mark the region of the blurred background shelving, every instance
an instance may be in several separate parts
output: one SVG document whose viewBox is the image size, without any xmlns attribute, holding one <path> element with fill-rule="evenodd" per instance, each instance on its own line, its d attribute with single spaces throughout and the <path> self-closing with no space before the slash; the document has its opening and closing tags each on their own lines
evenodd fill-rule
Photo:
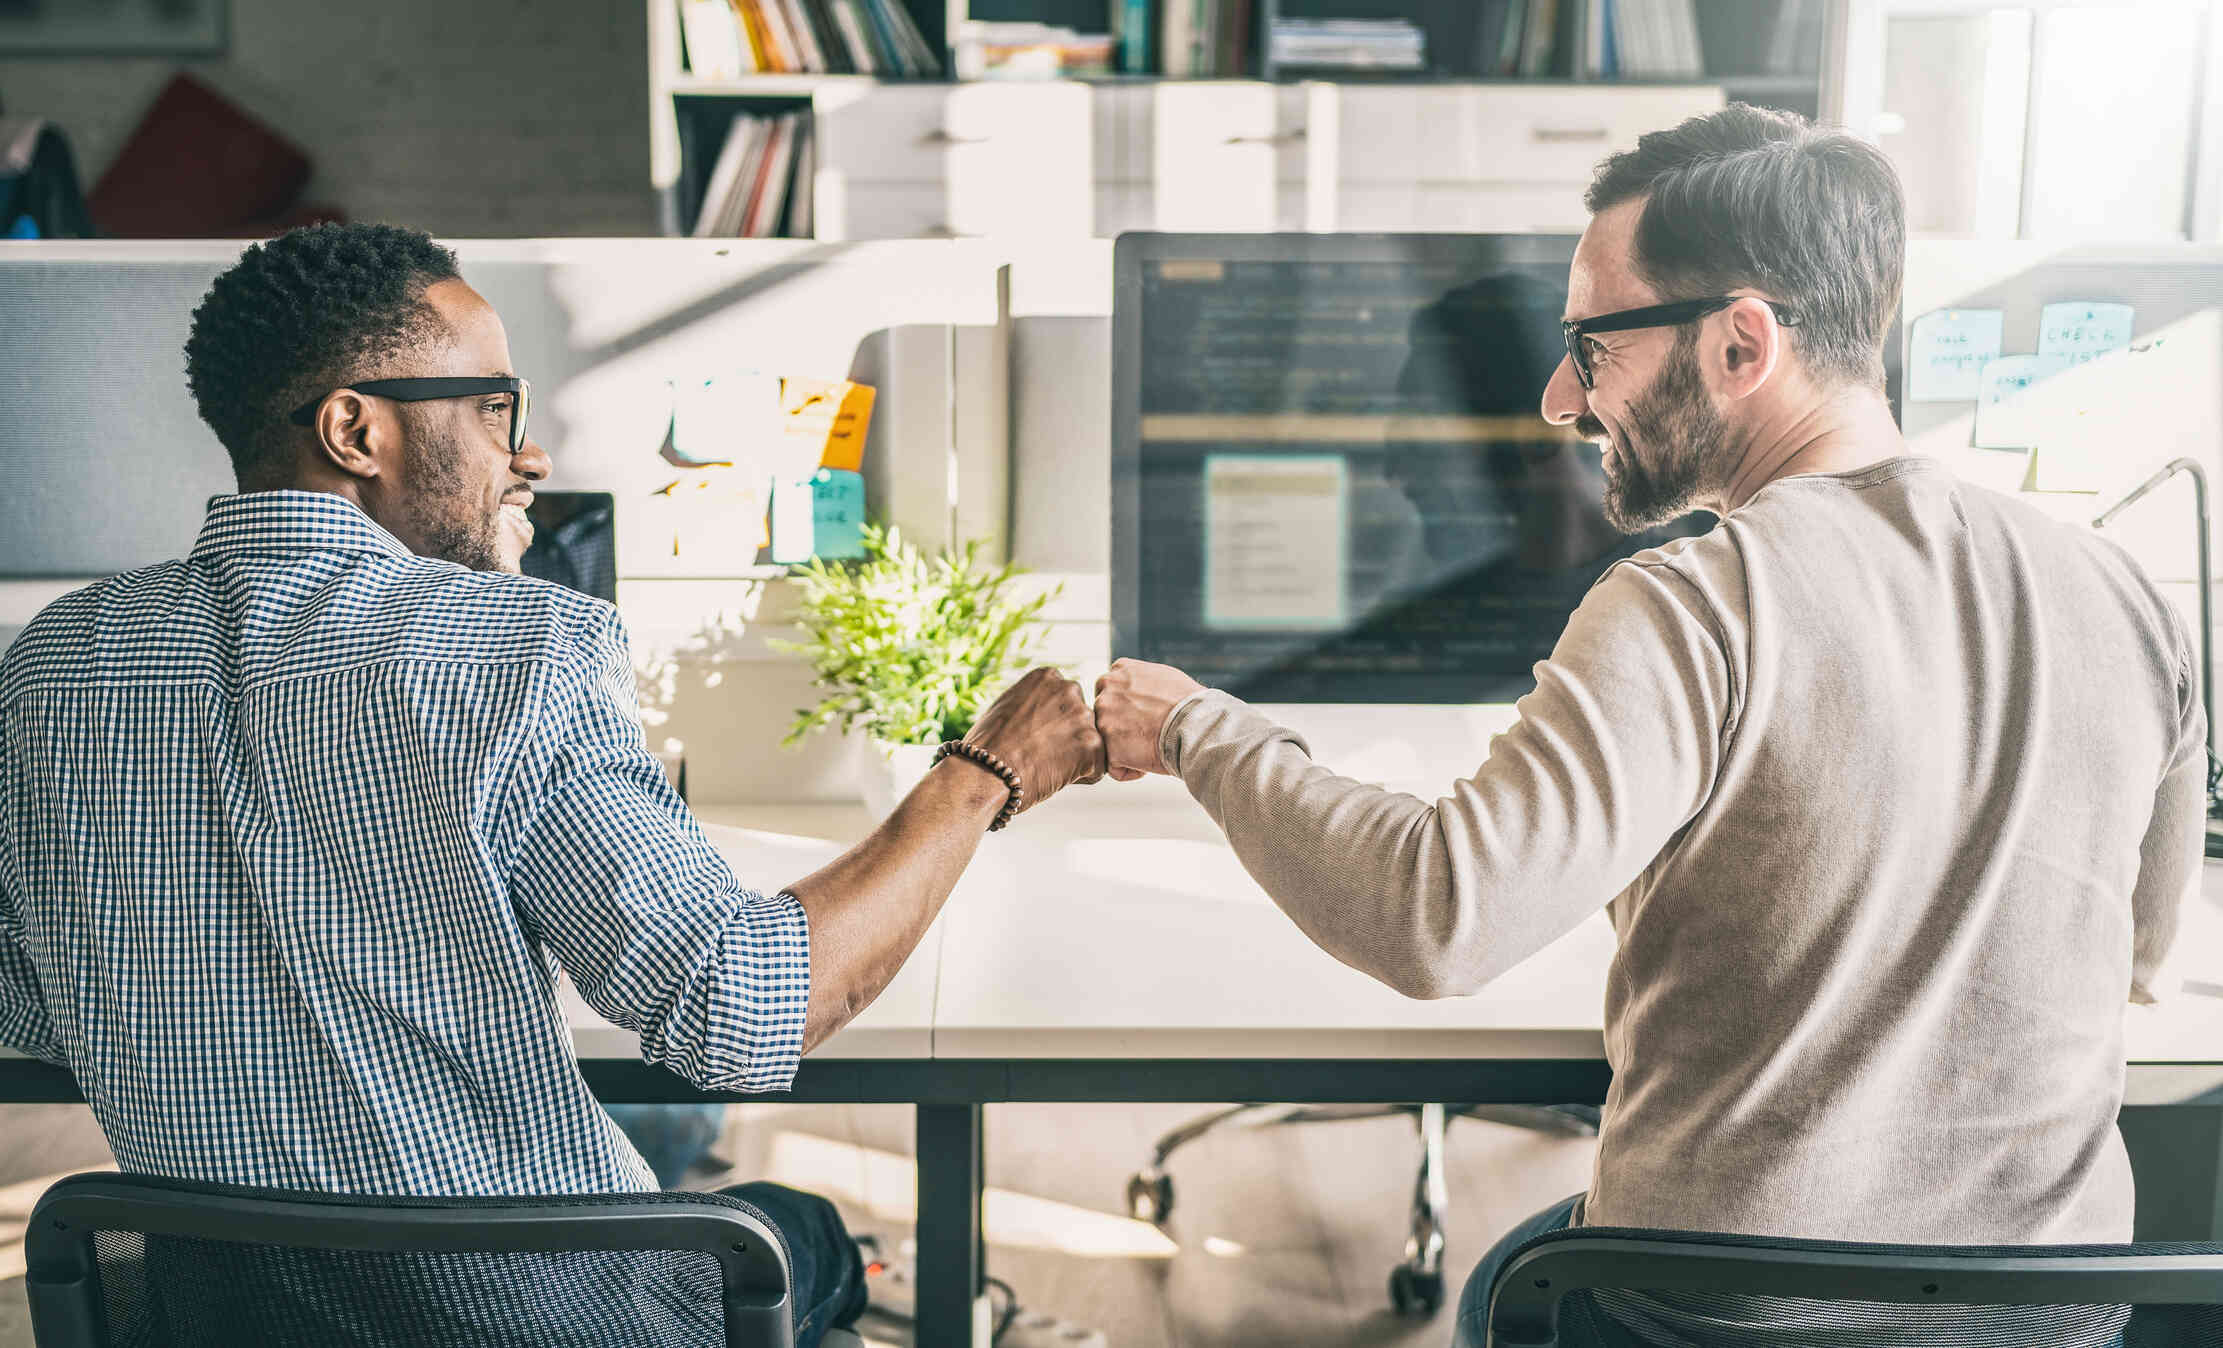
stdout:
<svg viewBox="0 0 2223 1348">
<path fill-rule="evenodd" d="M 825 238 L 1114 235 L 1127 229 L 1579 229 L 1580 189 L 1598 159 L 1648 131 L 1734 99 L 1832 117 L 1848 0 L 1146 0 L 648 0 L 651 170 L 664 234 L 728 234 L 741 217 L 780 235 Z M 1055 65 L 1057 41 L 1043 40 L 1000 69 L 1050 77 L 950 79 L 980 70 L 990 38 L 1003 56 L 1031 30 L 1098 36 L 1078 69 Z M 854 24 L 875 6 L 899 15 L 934 58 L 891 70 L 889 27 Z M 764 142 L 752 120 L 788 119 L 801 151 L 725 155 L 735 127 Z M 768 191 L 786 198 L 776 210 L 734 201 Z M 1406 67 L 1353 66 L 1389 51 Z M 806 44 L 763 33 L 782 24 Z"/>
</svg>

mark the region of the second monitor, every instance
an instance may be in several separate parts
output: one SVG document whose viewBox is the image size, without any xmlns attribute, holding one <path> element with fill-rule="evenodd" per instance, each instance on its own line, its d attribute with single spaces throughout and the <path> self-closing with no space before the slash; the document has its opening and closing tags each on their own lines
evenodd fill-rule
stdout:
<svg viewBox="0 0 2223 1348">
<path fill-rule="evenodd" d="M 1704 514 L 1629 538 L 1606 525 L 1598 448 L 1541 418 L 1541 394 L 1565 350 L 1560 328 L 1574 236 L 1125 234 L 1115 260 L 1112 583 L 1113 653 L 1166 663 L 1254 702 L 1507 703 L 1524 693 L 1589 585 L 1616 559 L 1712 524 Z"/>
</svg>

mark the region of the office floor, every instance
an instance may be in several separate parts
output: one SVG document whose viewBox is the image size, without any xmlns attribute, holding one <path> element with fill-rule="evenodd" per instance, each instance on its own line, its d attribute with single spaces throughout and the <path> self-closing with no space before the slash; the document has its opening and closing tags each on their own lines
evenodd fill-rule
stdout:
<svg viewBox="0 0 2223 1348">
<path fill-rule="evenodd" d="M 1159 1132 L 1199 1111 L 1189 1106 L 1009 1105 L 988 1110 L 989 1272 L 1013 1286 L 1026 1308 L 1103 1331 L 1106 1348 L 1222 1348 L 1445 1344 L 1452 1310 L 1424 1322 L 1397 1319 L 1387 1309 L 1386 1276 L 1401 1254 L 1417 1144 L 1409 1121 L 1373 1120 L 1215 1135 L 1175 1157 L 1176 1209 L 1163 1234 L 1121 1216 L 1125 1182 Z M 912 1127 L 907 1106 L 750 1106 L 733 1108 L 719 1154 L 735 1163 L 734 1179 L 767 1175 L 834 1196 L 857 1230 L 880 1234 L 892 1247 L 907 1235 Z M 1452 1201 L 1448 1298 L 1497 1233 L 1531 1212 L 1586 1185 L 1595 1144 L 1462 1120 L 1451 1125 L 1448 1172 Z M 61 1171 L 109 1163 L 108 1152 L 88 1113 L 77 1106 L 0 1107 L 0 1348 L 30 1348 L 21 1277 L 21 1221 L 44 1184 Z M 909 1344 L 898 1323 L 874 1317 L 861 1326 L 874 1343 Z"/>
</svg>

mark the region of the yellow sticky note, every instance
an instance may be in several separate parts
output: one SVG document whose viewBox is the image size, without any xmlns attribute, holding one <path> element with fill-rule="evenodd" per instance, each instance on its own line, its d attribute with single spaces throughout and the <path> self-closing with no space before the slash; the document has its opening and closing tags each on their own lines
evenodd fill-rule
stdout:
<svg viewBox="0 0 2223 1348">
<path fill-rule="evenodd" d="M 782 457 L 792 459 L 798 478 L 819 467 L 858 471 L 875 396 L 874 388 L 845 380 L 827 380 L 790 377 L 782 380 L 781 405 L 783 439 L 793 452 Z"/>
</svg>

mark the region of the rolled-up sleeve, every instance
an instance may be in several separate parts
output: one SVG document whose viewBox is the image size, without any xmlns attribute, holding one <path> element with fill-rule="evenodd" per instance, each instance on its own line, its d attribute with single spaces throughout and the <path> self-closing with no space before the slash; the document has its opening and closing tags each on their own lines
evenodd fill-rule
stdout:
<svg viewBox="0 0 2223 1348">
<path fill-rule="evenodd" d="M 645 747 L 623 630 L 614 615 L 583 640 L 583 667 L 570 685 L 552 692 L 543 743 L 527 759 L 529 821 L 519 839 L 510 879 L 511 899 L 525 925 L 551 951 L 589 1005 L 612 1023 L 639 1032 L 643 1056 L 706 1088 L 757 1091 L 785 1088 L 799 1062 L 809 993 L 809 934 L 804 911 L 791 895 L 752 892 L 738 882 Z"/>
</svg>

